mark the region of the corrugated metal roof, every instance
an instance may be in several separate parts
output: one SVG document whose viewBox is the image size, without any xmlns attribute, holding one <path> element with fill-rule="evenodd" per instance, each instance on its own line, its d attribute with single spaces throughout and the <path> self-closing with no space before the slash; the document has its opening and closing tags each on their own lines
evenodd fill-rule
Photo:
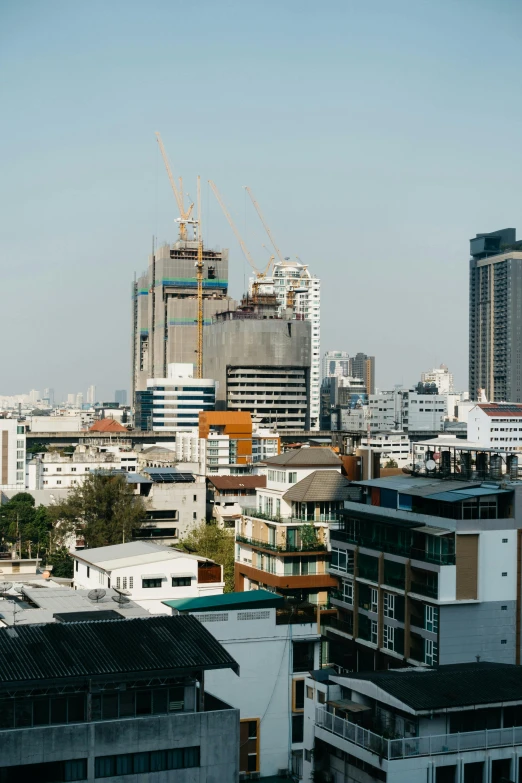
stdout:
<svg viewBox="0 0 522 783">
<path fill-rule="evenodd" d="M 382 690 L 417 711 L 433 710 L 492 703 L 522 701 L 522 667 L 512 664 L 485 663 L 476 663 L 441 665 L 437 669 L 417 670 L 389 670 L 360 675 L 356 674 L 346 676 L 353 689 L 357 691 L 357 681 L 370 681 Z"/>
<path fill-rule="evenodd" d="M 84 562 L 99 566 L 106 570 L 134 565 L 140 565 L 183 558 L 202 561 L 207 559 L 169 547 L 145 541 L 136 541 L 127 543 L 78 551 L 72 555 Z"/>
<path fill-rule="evenodd" d="M 4 687 L 31 682 L 64 680 L 68 678 L 81 679 L 146 674 L 171 670 L 231 668 L 238 673 L 237 663 L 207 629 L 192 616 L 161 616 L 120 621 L 63 623 L 21 626 L 0 629 L 0 686 Z"/>
<path fill-rule="evenodd" d="M 249 609 L 262 607 L 267 608 L 283 605 L 285 599 L 281 596 L 266 590 L 260 589 L 237 593 L 227 593 L 220 595 L 169 600 L 163 601 L 162 603 L 180 612 L 200 612 L 217 611 L 225 609 Z"/>
<path fill-rule="evenodd" d="M 351 485 L 349 481 L 339 471 L 333 470 L 320 470 L 312 473 L 294 485 L 283 495 L 283 499 L 287 502 L 326 501 L 341 501 L 352 498 Z M 361 490 L 355 488 L 358 494 Z"/>
</svg>

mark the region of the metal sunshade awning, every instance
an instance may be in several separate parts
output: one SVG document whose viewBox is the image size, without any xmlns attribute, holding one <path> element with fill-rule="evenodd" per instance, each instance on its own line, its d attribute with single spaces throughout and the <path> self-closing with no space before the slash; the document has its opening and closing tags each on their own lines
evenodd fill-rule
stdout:
<svg viewBox="0 0 522 783">
<path fill-rule="evenodd" d="M 371 707 L 348 699 L 341 699 L 339 700 L 335 700 L 327 701 L 327 704 L 331 706 L 336 710 L 340 710 L 354 713 L 358 713 L 366 711 L 371 710 Z"/>
<path fill-rule="evenodd" d="M 167 578 L 165 574 L 143 574 L 141 578 L 144 579 L 165 579 Z"/>
</svg>

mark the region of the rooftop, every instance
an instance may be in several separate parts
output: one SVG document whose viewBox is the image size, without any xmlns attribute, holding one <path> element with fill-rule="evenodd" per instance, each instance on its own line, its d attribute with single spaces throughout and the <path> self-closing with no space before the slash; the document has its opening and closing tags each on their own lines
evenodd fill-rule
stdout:
<svg viewBox="0 0 522 783">
<path fill-rule="evenodd" d="M 221 611 L 225 609 L 242 609 L 269 608 L 283 606 L 286 601 L 283 597 L 269 591 L 261 589 L 243 592 L 209 596 L 168 600 L 161 602 L 167 606 L 180 612 L 192 611 L 197 612 Z"/>
<path fill-rule="evenodd" d="M 31 683 L 62 681 L 66 678 L 84 680 L 93 677 L 112 678 L 128 675 L 157 676 L 161 673 L 186 670 L 231 668 L 238 674 L 239 668 L 236 662 L 207 629 L 192 616 L 168 617 L 170 616 L 131 619 L 125 622 L 113 621 L 60 623 L 11 627 L 0 631 L 0 682 L 4 688 L 20 684 L 27 688 Z"/>
<path fill-rule="evenodd" d="M 122 426 L 119 422 L 111 418 L 106 418 L 96 421 L 89 429 L 90 432 L 99 432 L 120 433 L 128 431 L 126 427 Z"/>
<path fill-rule="evenodd" d="M 395 706 L 405 705 L 409 712 L 420 712 L 455 708 L 467 706 L 517 702 L 522 701 L 522 667 L 511 664 L 481 662 L 474 663 L 443 665 L 435 669 L 399 669 L 382 671 L 365 674 L 355 674 L 334 679 L 341 684 L 379 700 L 386 694 L 401 703 Z"/>
<path fill-rule="evenodd" d="M 522 417 L 522 404 L 510 403 L 479 403 L 477 407 L 484 411 L 489 417 Z"/>
<path fill-rule="evenodd" d="M 192 555 L 180 550 L 146 541 L 134 541 L 127 543 L 83 550 L 72 553 L 74 557 L 84 562 L 96 565 L 108 570 L 130 566 L 170 560 L 180 558 L 193 559 L 206 562 L 206 558 Z"/>
<path fill-rule="evenodd" d="M 341 463 L 339 458 L 330 448 L 320 447 L 302 447 L 302 448 L 288 451 L 282 454 L 266 459 L 263 464 L 270 466 L 307 467 L 316 467 L 335 466 L 341 469 Z"/>
<path fill-rule="evenodd" d="M 231 476 L 207 476 L 208 480 L 217 490 L 235 489 L 239 490 L 244 489 L 253 489 L 266 487 L 266 476 L 243 476 L 239 475 L 235 476 L 229 475 Z"/>
<path fill-rule="evenodd" d="M 283 499 L 287 502 L 293 501 L 297 502 L 316 501 L 341 501 L 350 499 L 354 497 L 354 493 L 350 483 L 341 473 L 335 470 L 324 470 L 320 471 L 315 471 L 294 485 L 283 495 Z M 357 494 L 359 490 L 355 487 Z"/>
</svg>

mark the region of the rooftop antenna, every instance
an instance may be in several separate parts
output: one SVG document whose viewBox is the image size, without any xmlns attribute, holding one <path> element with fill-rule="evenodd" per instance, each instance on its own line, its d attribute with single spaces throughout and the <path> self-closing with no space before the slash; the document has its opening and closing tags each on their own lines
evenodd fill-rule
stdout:
<svg viewBox="0 0 522 783">
<path fill-rule="evenodd" d="M 125 596 L 121 594 L 117 594 L 117 595 L 111 597 L 114 602 L 118 604 L 120 609 L 127 608 L 128 603 L 130 603 L 130 599 Z"/>
<path fill-rule="evenodd" d="M 106 594 L 106 590 L 102 589 L 92 589 L 88 594 L 88 599 L 93 602 L 98 603 L 104 598 Z"/>
<path fill-rule="evenodd" d="M 9 590 L 13 587 L 13 583 L 9 582 L 0 582 L 0 593 L 3 595 L 4 599 L 6 595 Z"/>
</svg>

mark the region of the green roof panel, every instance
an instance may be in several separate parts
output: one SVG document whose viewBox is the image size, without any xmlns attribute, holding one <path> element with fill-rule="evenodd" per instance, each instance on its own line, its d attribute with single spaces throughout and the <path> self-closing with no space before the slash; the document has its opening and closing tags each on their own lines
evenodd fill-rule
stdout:
<svg viewBox="0 0 522 783">
<path fill-rule="evenodd" d="M 284 605 L 284 598 L 269 591 L 260 589 L 243 592 L 197 597 L 192 597 L 162 601 L 163 604 L 180 612 L 201 612 L 222 611 L 226 609 L 246 609 L 278 607 Z"/>
</svg>

